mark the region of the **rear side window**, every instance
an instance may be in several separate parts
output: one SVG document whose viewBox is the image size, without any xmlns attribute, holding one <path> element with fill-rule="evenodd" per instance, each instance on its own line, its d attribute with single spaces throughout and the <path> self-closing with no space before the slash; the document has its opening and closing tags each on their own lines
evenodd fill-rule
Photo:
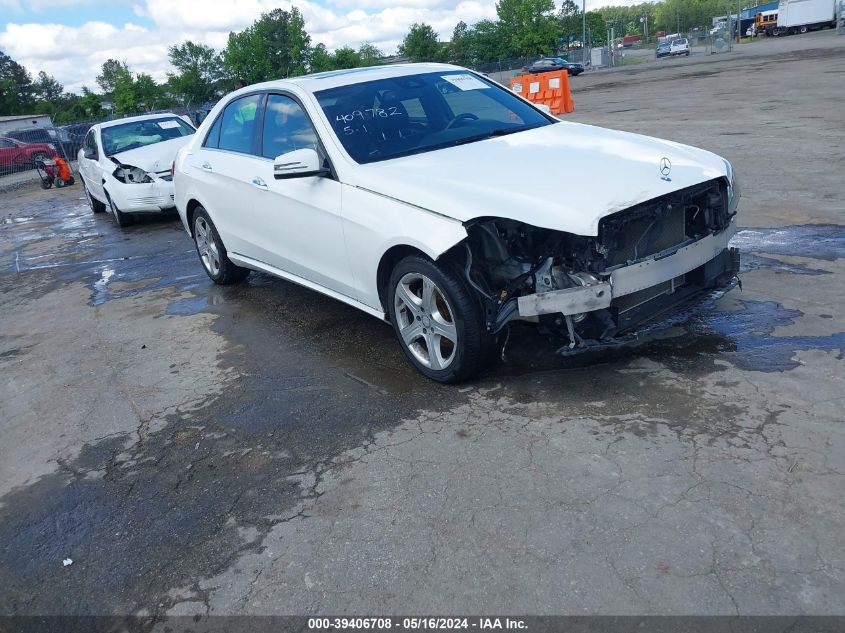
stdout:
<svg viewBox="0 0 845 633">
<path fill-rule="evenodd" d="M 252 153 L 256 131 L 258 106 L 262 95 L 250 95 L 236 100 L 229 104 L 222 113 L 219 141 L 218 145 L 219 149 L 243 153 Z"/>
<path fill-rule="evenodd" d="M 282 154 L 299 149 L 308 148 L 317 150 L 317 135 L 308 117 L 297 102 L 289 97 L 281 95 L 269 95 L 265 109 L 262 141 L 262 156 L 272 159 Z"/>
</svg>

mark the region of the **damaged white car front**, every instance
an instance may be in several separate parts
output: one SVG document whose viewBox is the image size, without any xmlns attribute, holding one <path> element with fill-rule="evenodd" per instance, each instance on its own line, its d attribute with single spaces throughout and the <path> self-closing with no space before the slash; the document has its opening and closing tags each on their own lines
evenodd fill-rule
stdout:
<svg viewBox="0 0 845 633">
<path fill-rule="evenodd" d="M 543 323 L 569 340 L 560 353 L 627 342 L 636 336 L 638 327 L 668 313 L 676 316 L 681 306 L 700 302 L 704 296 L 718 296 L 738 283 L 739 251 L 728 244 L 736 229 L 735 217 L 740 195 L 730 164 L 725 161 L 726 177 L 709 180 L 633 206 L 600 219 L 596 236 L 585 236 L 538 228 L 510 219 L 484 218 L 467 222 L 468 239 L 463 245 L 465 278 L 485 300 L 488 331 L 499 332 L 511 321 L 517 319 Z M 664 158 L 659 167 L 667 180 L 671 172 L 671 162 Z"/>
<path fill-rule="evenodd" d="M 134 214 L 166 212 L 175 208 L 172 178 L 172 164 L 177 151 L 189 141 L 196 129 L 176 114 L 164 114 L 113 121 L 93 127 L 80 153 L 79 163 L 88 198 L 94 212 L 109 209 L 121 226 L 129 223 Z"/>
</svg>

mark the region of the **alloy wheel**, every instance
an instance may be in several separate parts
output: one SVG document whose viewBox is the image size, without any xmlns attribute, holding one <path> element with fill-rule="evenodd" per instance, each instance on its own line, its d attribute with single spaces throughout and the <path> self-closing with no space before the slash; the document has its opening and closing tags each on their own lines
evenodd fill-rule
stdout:
<svg viewBox="0 0 845 633">
<path fill-rule="evenodd" d="M 195 224 L 195 236 L 198 252 L 205 268 L 213 276 L 219 275 L 220 270 L 220 255 L 209 224 L 203 217 L 197 217 Z"/>
<path fill-rule="evenodd" d="M 430 278 L 419 273 L 407 273 L 400 280 L 395 289 L 394 298 L 394 310 L 400 335 L 403 342 L 417 361 L 424 366 L 434 370 L 441 370 L 446 368 L 454 361 L 458 343 L 457 331 L 454 319 L 454 314 L 445 295 Z"/>
</svg>

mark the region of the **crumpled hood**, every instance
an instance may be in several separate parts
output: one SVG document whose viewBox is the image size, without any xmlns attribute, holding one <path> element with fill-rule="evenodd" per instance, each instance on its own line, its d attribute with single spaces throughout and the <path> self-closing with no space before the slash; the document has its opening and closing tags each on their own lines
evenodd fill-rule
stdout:
<svg viewBox="0 0 845 633">
<path fill-rule="evenodd" d="M 193 135 L 189 135 L 118 153 L 111 156 L 122 164 L 139 168 L 147 172 L 162 172 L 170 169 L 177 151 L 193 139 Z"/>
<path fill-rule="evenodd" d="M 437 151 L 363 165 L 345 182 L 465 222 L 478 217 L 498 217 L 514 219 L 534 226 L 584 235 L 597 235 L 599 219 L 637 204 L 727 174 L 726 161 L 713 153 L 677 143 L 640 135 L 569 122 L 562 123 Z M 670 181 L 662 177 L 660 167 L 663 157 L 671 161 Z"/>
</svg>

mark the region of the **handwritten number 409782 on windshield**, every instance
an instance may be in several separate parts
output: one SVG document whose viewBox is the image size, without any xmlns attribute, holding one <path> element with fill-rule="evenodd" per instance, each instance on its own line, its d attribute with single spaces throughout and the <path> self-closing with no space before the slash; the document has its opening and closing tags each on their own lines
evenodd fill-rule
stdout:
<svg viewBox="0 0 845 633">
<path fill-rule="evenodd" d="M 337 115 L 336 120 L 347 123 L 352 122 L 356 117 L 364 121 L 368 116 L 371 118 L 385 118 L 392 116 L 401 115 L 401 113 L 396 106 L 392 106 L 385 109 L 379 108 L 372 108 L 361 110 L 356 110 L 349 113 Z"/>
</svg>

